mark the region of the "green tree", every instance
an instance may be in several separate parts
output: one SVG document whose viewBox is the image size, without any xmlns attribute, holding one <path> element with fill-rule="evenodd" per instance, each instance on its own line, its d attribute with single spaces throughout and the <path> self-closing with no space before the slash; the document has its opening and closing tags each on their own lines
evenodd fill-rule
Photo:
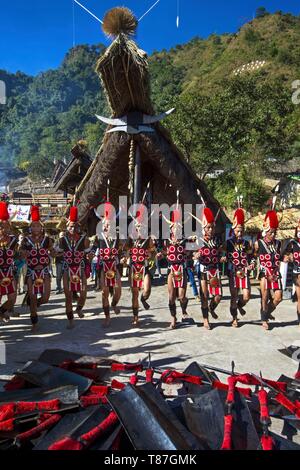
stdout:
<svg viewBox="0 0 300 470">
<path fill-rule="evenodd" d="M 256 18 L 261 18 L 269 14 L 266 8 L 264 7 L 258 7 L 256 10 Z"/>
</svg>

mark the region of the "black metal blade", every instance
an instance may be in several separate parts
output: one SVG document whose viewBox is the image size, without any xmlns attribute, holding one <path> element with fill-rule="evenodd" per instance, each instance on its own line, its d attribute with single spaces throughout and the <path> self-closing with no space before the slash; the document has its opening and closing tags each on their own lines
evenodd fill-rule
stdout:
<svg viewBox="0 0 300 470">
<path fill-rule="evenodd" d="M 224 412 L 227 393 L 223 391 L 213 390 L 205 394 L 197 396 L 193 399 L 194 403 L 185 402 L 183 406 L 188 427 L 193 434 L 197 435 L 205 447 L 211 449 L 220 449 L 223 440 L 224 430 Z M 232 446 L 234 450 L 257 450 L 260 444 L 260 441 L 249 409 L 246 401 L 240 393 L 235 392 L 235 401 L 232 414 L 234 421 L 232 433 Z"/>
<path fill-rule="evenodd" d="M 300 445 L 287 439 L 283 438 L 283 437 L 272 432 L 270 432 L 270 436 L 271 436 L 273 440 L 275 445 L 275 449 L 273 450 L 288 450 L 292 451 L 293 450 L 300 450 Z"/>
<path fill-rule="evenodd" d="M 105 406 L 93 406 L 81 411 L 65 415 L 59 422 L 47 435 L 42 438 L 34 448 L 34 450 L 46 450 L 54 443 L 66 437 L 71 437 L 75 439 L 79 438 L 79 437 L 92 429 L 103 421 L 109 415 L 109 408 Z M 100 446 L 103 442 L 103 437 L 98 444 Z M 106 436 L 104 440 L 108 437 Z"/>
<path fill-rule="evenodd" d="M 201 447 L 194 436 L 182 425 L 173 412 L 168 404 L 152 384 L 148 383 L 138 387 L 127 385 L 125 389 L 118 393 L 108 395 L 109 402 L 117 414 L 135 449 L 140 450 L 185 450 L 200 449 Z"/>
<path fill-rule="evenodd" d="M 300 364 L 300 354 L 297 354 L 300 348 L 297 346 L 292 345 L 283 349 L 277 350 L 281 353 L 286 356 L 290 358 L 294 358 L 294 360 L 299 362 Z"/>
<path fill-rule="evenodd" d="M 74 385 L 78 386 L 78 394 L 80 396 L 89 389 L 93 381 L 73 372 L 70 372 L 60 368 L 48 365 L 44 363 L 36 361 L 26 363 L 24 367 L 16 372 L 16 375 L 23 378 L 28 382 L 37 386 L 47 388 L 53 388 L 65 385 Z"/>
<path fill-rule="evenodd" d="M 185 401 L 182 406 L 188 428 L 200 441 L 206 450 L 219 450 L 221 447 L 223 439 L 224 421 L 224 404 L 217 390 L 212 390 L 200 396 L 195 396 L 192 404 L 189 400 Z"/>
<path fill-rule="evenodd" d="M 2 405 L 6 403 L 21 401 L 46 401 L 54 399 L 58 399 L 65 405 L 78 403 L 79 398 L 77 385 L 67 385 L 65 386 L 50 389 L 36 388 L 13 391 L 0 392 L 0 404 Z"/>
</svg>

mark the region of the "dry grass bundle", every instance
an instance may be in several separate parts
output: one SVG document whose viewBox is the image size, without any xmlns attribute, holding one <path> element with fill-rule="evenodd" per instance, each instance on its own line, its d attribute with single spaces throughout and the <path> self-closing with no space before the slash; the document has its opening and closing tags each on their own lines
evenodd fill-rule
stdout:
<svg viewBox="0 0 300 470">
<path fill-rule="evenodd" d="M 130 40 L 126 35 L 121 33 L 113 42 L 97 62 L 96 71 L 99 74 L 111 108 L 114 116 L 121 116 L 132 110 L 139 110 L 148 114 L 153 114 L 153 109 L 150 98 L 150 85 L 148 67 L 147 54 L 136 45 L 134 41 Z"/>
<path fill-rule="evenodd" d="M 105 34 L 110 37 L 115 37 L 122 33 L 128 36 L 134 35 L 137 27 L 138 22 L 136 18 L 132 12 L 128 8 L 122 7 L 117 7 L 108 11 L 105 16 L 103 22 L 102 28 Z"/>
</svg>

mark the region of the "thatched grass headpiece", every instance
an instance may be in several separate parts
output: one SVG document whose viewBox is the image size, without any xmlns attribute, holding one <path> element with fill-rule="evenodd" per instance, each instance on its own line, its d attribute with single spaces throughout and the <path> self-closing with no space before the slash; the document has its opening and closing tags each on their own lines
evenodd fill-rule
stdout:
<svg viewBox="0 0 300 470">
<path fill-rule="evenodd" d="M 122 7 L 117 7 L 108 11 L 105 16 L 103 22 L 102 28 L 105 34 L 110 37 L 115 37 L 122 33 L 128 36 L 133 36 L 135 33 L 137 27 L 138 21 L 132 12 L 128 8 Z"/>
</svg>

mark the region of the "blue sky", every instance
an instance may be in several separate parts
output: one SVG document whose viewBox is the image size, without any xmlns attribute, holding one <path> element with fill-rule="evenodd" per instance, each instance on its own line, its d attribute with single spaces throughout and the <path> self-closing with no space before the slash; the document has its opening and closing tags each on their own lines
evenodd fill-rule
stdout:
<svg viewBox="0 0 300 470">
<path fill-rule="evenodd" d="M 59 66 L 66 52 L 73 45 L 73 0 L 0 0 L 0 69 L 5 69 L 12 72 L 19 70 L 29 74 L 36 74 L 42 71 Z M 159 4 L 140 22 L 137 35 L 137 43 L 150 54 L 154 50 L 168 49 L 173 46 L 184 43 L 196 36 L 206 37 L 212 33 L 234 32 L 243 24 L 252 18 L 257 7 L 264 6 L 271 12 L 279 10 L 300 15 L 300 0 L 179 0 L 180 8 L 180 27 L 176 28 L 177 0 L 160 0 Z M 107 45 L 111 42 L 104 36 L 100 28 L 100 24 L 75 5 L 75 20 L 76 44 L 89 44 L 102 43 Z M 139 18 L 156 0 L 78 0 L 102 19 L 106 11 L 112 7 L 122 5 L 129 7 Z"/>
</svg>

